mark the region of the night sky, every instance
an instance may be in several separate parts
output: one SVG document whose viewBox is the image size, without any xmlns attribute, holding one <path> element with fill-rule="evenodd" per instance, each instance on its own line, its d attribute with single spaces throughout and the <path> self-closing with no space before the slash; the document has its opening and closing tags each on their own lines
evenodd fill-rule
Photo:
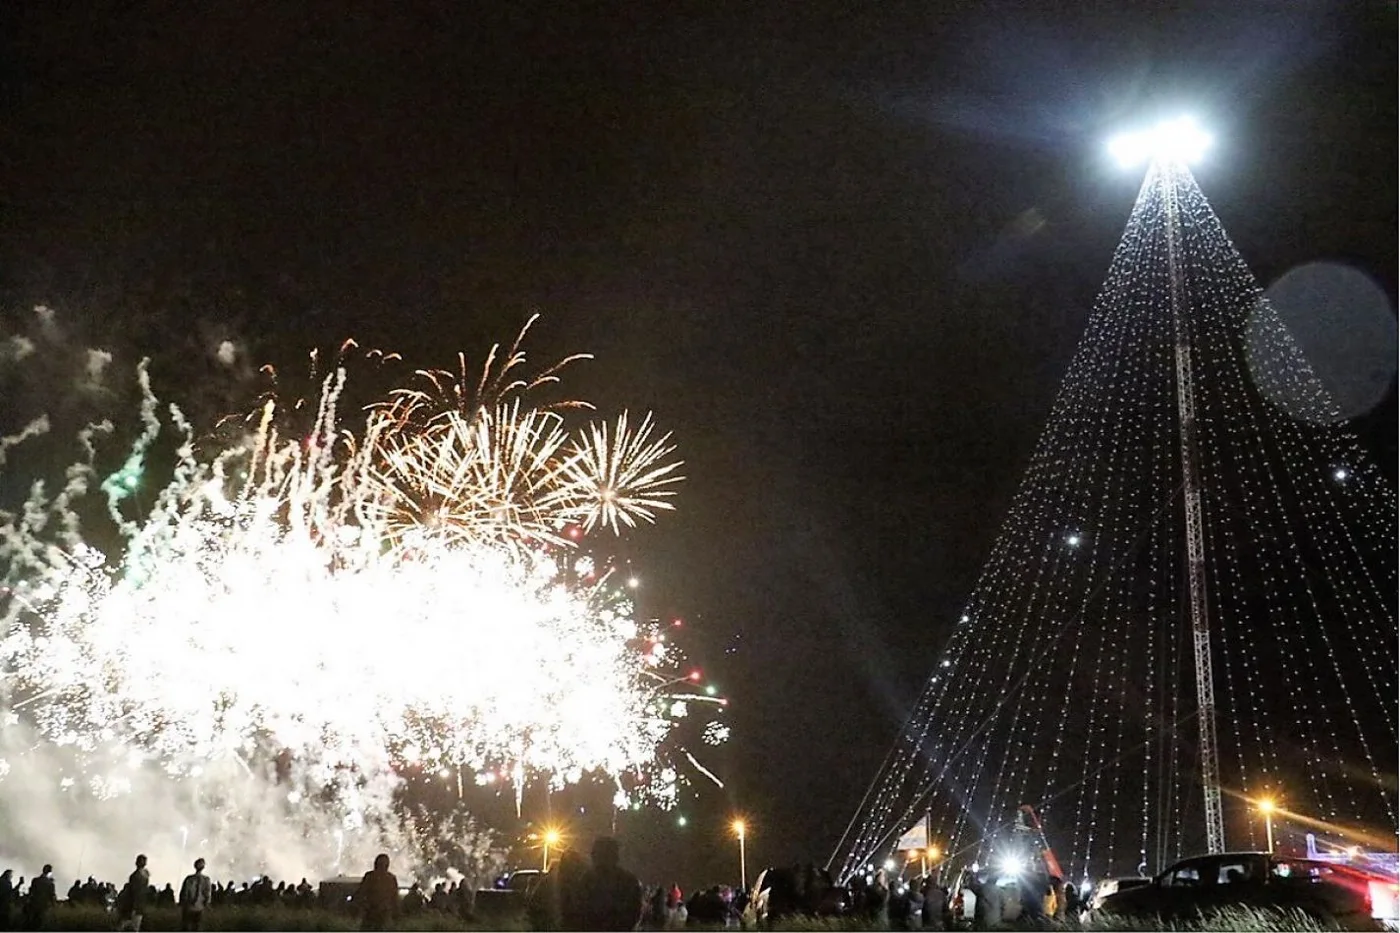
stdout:
<svg viewBox="0 0 1400 933">
<path fill-rule="evenodd" d="M 527 349 L 538 362 L 581 349 L 598 357 L 573 371 L 570 386 L 603 408 L 654 409 L 688 461 L 679 512 L 621 545 L 643 579 L 643 611 L 686 618 L 688 646 L 730 698 L 734 740 L 713 762 L 730 787 L 704 790 L 685 831 L 660 815 L 624 828 L 624 860 L 700 881 L 735 873 L 719 821 L 734 808 L 752 819 L 751 863 L 827 856 L 883 756 L 973 583 L 1044 422 L 1142 178 L 1105 157 L 1105 137 L 1156 114 L 1191 110 L 1218 140 L 1196 177 L 1262 285 L 1313 259 L 1344 261 L 1374 277 L 1396 307 L 1396 17 L 1394 4 L 1217 2 L 1124 5 L 943 2 L 860 4 L 139 3 L 7 3 L 0 75 L 5 141 L 0 159 L 0 298 L 8 329 L 38 302 L 53 306 L 81 339 L 133 359 L 148 353 L 167 374 L 196 373 L 225 336 L 284 367 L 347 336 L 400 351 L 417 366 L 450 365 L 458 348 L 473 356 L 542 312 Z M 1393 477 L 1396 406 L 1394 386 L 1358 430 Z"/>
</svg>

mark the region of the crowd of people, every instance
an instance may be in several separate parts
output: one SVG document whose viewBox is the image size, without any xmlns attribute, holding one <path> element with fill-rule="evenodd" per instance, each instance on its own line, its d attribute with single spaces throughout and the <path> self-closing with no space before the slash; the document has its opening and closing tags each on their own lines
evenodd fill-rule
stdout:
<svg viewBox="0 0 1400 933">
<path fill-rule="evenodd" d="M 1080 891 L 1048 873 L 1030 870 L 1012 880 L 985 871 L 965 877 L 954 891 L 929 874 L 893 878 L 883 870 L 851 878 L 847 884 L 837 884 L 828 871 L 807 864 L 763 870 L 749 891 L 721 885 L 699 890 L 686 899 L 678 885 L 653 887 L 643 914 L 643 926 L 657 930 L 693 927 L 767 929 L 797 918 L 821 920 L 841 919 L 869 929 L 919 931 L 957 930 L 970 927 L 973 931 L 1003 929 L 1008 923 L 1026 929 L 1049 928 L 1050 922 L 1081 917 Z"/>
<path fill-rule="evenodd" d="M 148 909 L 180 907 L 183 929 L 200 930 L 204 909 L 221 906 L 280 906 L 305 909 L 317 905 L 316 891 L 304 876 L 298 884 L 280 882 L 274 885 L 268 876 L 239 884 L 231 880 L 224 884 L 212 880 L 205 872 L 205 861 L 201 858 L 193 862 L 194 871 L 185 877 L 178 892 L 170 882 L 159 888 L 152 883 L 145 855 L 137 855 L 135 868 L 121 888 L 90 876 L 85 881 L 77 880 L 67 889 L 66 900 L 69 905 L 96 907 L 114 913 L 118 929 L 139 932 L 144 914 Z M 59 899 L 51 865 L 45 865 L 42 873 L 26 883 L 23 877 L 16 879 L 12 868 L 0 872 L 0 930 L 18 929 L 35 930 L 43 928 Z"/>
<path fill-rule="evenodd" d="M 1026 922 L 1077 915 L 1079 907 L 1076 887 L 1032 871 L 1010 888 L 990 875 L 974 876 L 953 893 L 930 875 L 890 879 L 883 870 L 838 885 L 829 873 L 810 864 L 762 870 L 751 887 L 715 885 L 685 894 L 677 884 L 644 887 L 622 864 L 617 840 L 607 837 L 596 839 L 589 859 L 568 850 L 532 889 L 521 892 L 530 926 L 537 930 L 606 930 L 708 928 L 771 928 L 793 918 L 844 918 L 881 930 L 952 930 L 966 917 L 974 930 L 992 930 L 1012 921 Z M 206 909 L 228 906 L 310 908 L 318 905 L 355 910 L 364 930 L 385 930 L 402 916 L 438 911 L 472 921 L 474 894 L 468 883 L 436 882 L 429 895 L 417 881 L 404 892 L 383 853 L 357 883 L 349 879 L 346 893 L 327 905 L 309 881 L 273 883 L 267 876 L 243 884 L 214 882 L 205 872 L 205 860 L 197 859 L 177 890 L 170 883 L 161 888 L 152 883 L 145 855 L 137 855 L 133 871 L 122 888 L 93 879 L 74 881 L 65 898 L 70 904 L 95 906 L 112 913 L 116 930 L 140 932 L 145 913 L 155 908 L 180 908 L 181 930 L 200 930 Z M 7 869 L 0 873 L 0 929 L 43 929 L 59 897 L 51 864 L 27 884 Z"/>
<path fill-rule="evenodd" d="M 422 883 L 414 882 L 402 898 L 402 909 L 405 914 L 410 916 L 433 911 L 457 916 L 465 920 L 470 919 L 473 912 L 474 892 L 470 885 L 455 881 L 434 883 L 431 894 L 425 893 Z"/>
<path fill-rule="evenodd" d="M 939 930 L 952 928 L 951 904 L 947 891 L 930 876 L 889 882 L 883 870 L 868 878 L 857 877 L 848 885 L 837 885 L 829 872 L 809 864 L 762 870 L 750 891 L 721 884 L 696 891 L 687 899 L 677 884 L 653 889 L 643 916 L 647 928 L 674 929 L 689 927 L 768 928 L 792 918 L 844 918 L 880 929 Z"/>
<path fill-rule="evenodd" d="M 31 881 L 27 893 L 25 889 L 25 880 L 22 876 L 16 883 L 11 868 L 0 872 L 0 929 L 10 929 L 15 919 L 19 919 L 24 929 L 38 929 L 42 927 L 57 898 L 52 866 L 45 864 L 41 874 Z"/>
<path fill-rule="evenodd" d="M 134 868 L 123 887 L 89 877 L 86 882 L 75 880 L 66 895 L 69 905 L 98 907 L 111 913 L 116 930 L 139 933 L 146 913 L 157 908 L 180 908 L 181 930 L 200 930 L 206 910 L 223 906 L 310 908 L 321 902 L 320 894 L 305 877 L 298 884 L 274 883 L 266 875 L 253 882 L 219 884 L 205 874 L 206 862 L 198 858 L 177 891 L 171 883 L 159 888 L 152 883 L 146 855 L 137 855 Z M 539 929 L 620 930 L 636 928 L 642 917 L 642 886 L 635 876 L 621 867 L 619 847 L 615 839 L 601 838 L 594 845 L 591 864 L 568 852 L 525 901 L 528 915 Z M 437 910 L 471 920 L 472 890 L 466 883 L 437 882 L 428 896 L 417 881 L 402 894 L 397 877 L 390 870 L 390 856 L 381 853 L 344 902 L 321 906 L 348 907 L 360 914 L 362 930 L 384 930 L 401 916 Z M 52 865 L 45 865 L 42 873 L 27 883 L 9 868 L 0 873 L 0 929 L 44 929 L 59 898 Z"/>
</svg>

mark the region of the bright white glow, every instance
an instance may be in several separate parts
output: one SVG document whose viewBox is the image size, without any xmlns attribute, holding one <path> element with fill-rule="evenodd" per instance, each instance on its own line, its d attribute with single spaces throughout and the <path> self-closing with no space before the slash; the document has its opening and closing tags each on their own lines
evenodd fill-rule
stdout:
<svg viewBox="0 0 1400 933">
<path fill-rule="evenodd" d="M 1070 534 L 1066 539 L 1069 546 L 1076 547 L 1081 543 L 1081 537 L 1077 534 Z"/>
<path fill-rule="evenodd" d="M 1024 866 L 1021 858 L 1014 855 L 1006 855 L 999 858 L 998 866 L 1001 872 L 1006 875 L 1017 876 L 1022 872 Z"/>
<path fill-rule="evenodd" d="M 1337 468 L 1333 475 L 1335 480 L 1339 482 L 1345 481 L 1349 476 L 1348 471 L 1344 468 Z"/>
<path fill-rule="evenodd" d="M 887 859 L 884 864 L 884 868 L 887 872 L 895 869 L 896 865 L 893 859 Z"/>
<path fill-rule="evenodd" d="M 1213 142 L 1212 137 L 1199 127 L 1193 118 L 1185 116 L 1163 122 L 1146 131 L 1118 135 L 1109 142 L 1109 153 L 1125 168 L 1135 167 L 1150 161 L 1175 162 L 1189 165 L 1198 161 Z"/>
</svg>

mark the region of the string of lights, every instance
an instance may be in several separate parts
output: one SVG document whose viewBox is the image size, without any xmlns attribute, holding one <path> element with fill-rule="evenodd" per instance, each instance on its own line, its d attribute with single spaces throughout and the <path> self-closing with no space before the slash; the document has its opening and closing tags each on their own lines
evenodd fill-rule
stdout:
<svg viewBox="0 0 1400 933">
<path fill-rule="evenodd" d="M 1327 819 L 1396 829 L 1396 799 L 1378 756 L 1396 737 L 1395 492 L 1343 424 L 1339 410 L 1264 295 L 1182 160 L 1167 159 L 1150 168 L 1041 438 L 964 611 L 838 853 L 843 878 L 883 861 L 890 841 L 928 813 L 948 871 L 989 861 L 1009 844 L 1018 807 L 1034 805 L 1067 873 L 1076 879 L 1152 868 L 1207 848 L 1199 733 L 1213 723 L 1226 839 L 1255 841 L 1248 799 L 1285 786 L 1293 809 Z M 1190 393 L 1215 705 L 1208 723 L 1199 714 L 1191 649 L 1180 392 Z M 1189 353 L 1189 384 L 1179 367 L 1181 352 Z"/>
</svg>

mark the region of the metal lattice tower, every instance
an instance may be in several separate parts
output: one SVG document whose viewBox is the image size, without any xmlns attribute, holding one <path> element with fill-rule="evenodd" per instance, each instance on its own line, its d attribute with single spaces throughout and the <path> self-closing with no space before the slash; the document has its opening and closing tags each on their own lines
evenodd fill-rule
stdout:
<svg viewBox="0 0 1400 933">
<path fill-rule="evenodd" d="M 1181 221 L 1177 190 L 1179 166 L 1175 161 L 1163 161 L 1152 166 L 1165 207 L 1169 285 L 1174 337 L 1175 391 L 1178 415 L 1185 522 L 1189 609 L 1192 633 L 1197 699 L 1199 748 L 1208 853 L 1225 852 L 1225 837 L 1215 725 L 1215 697 L 1206 583 L 1205 550 L 1202 527 L 1192 360 L 1180 261 L 1181 243 Z"/>
</svg>

